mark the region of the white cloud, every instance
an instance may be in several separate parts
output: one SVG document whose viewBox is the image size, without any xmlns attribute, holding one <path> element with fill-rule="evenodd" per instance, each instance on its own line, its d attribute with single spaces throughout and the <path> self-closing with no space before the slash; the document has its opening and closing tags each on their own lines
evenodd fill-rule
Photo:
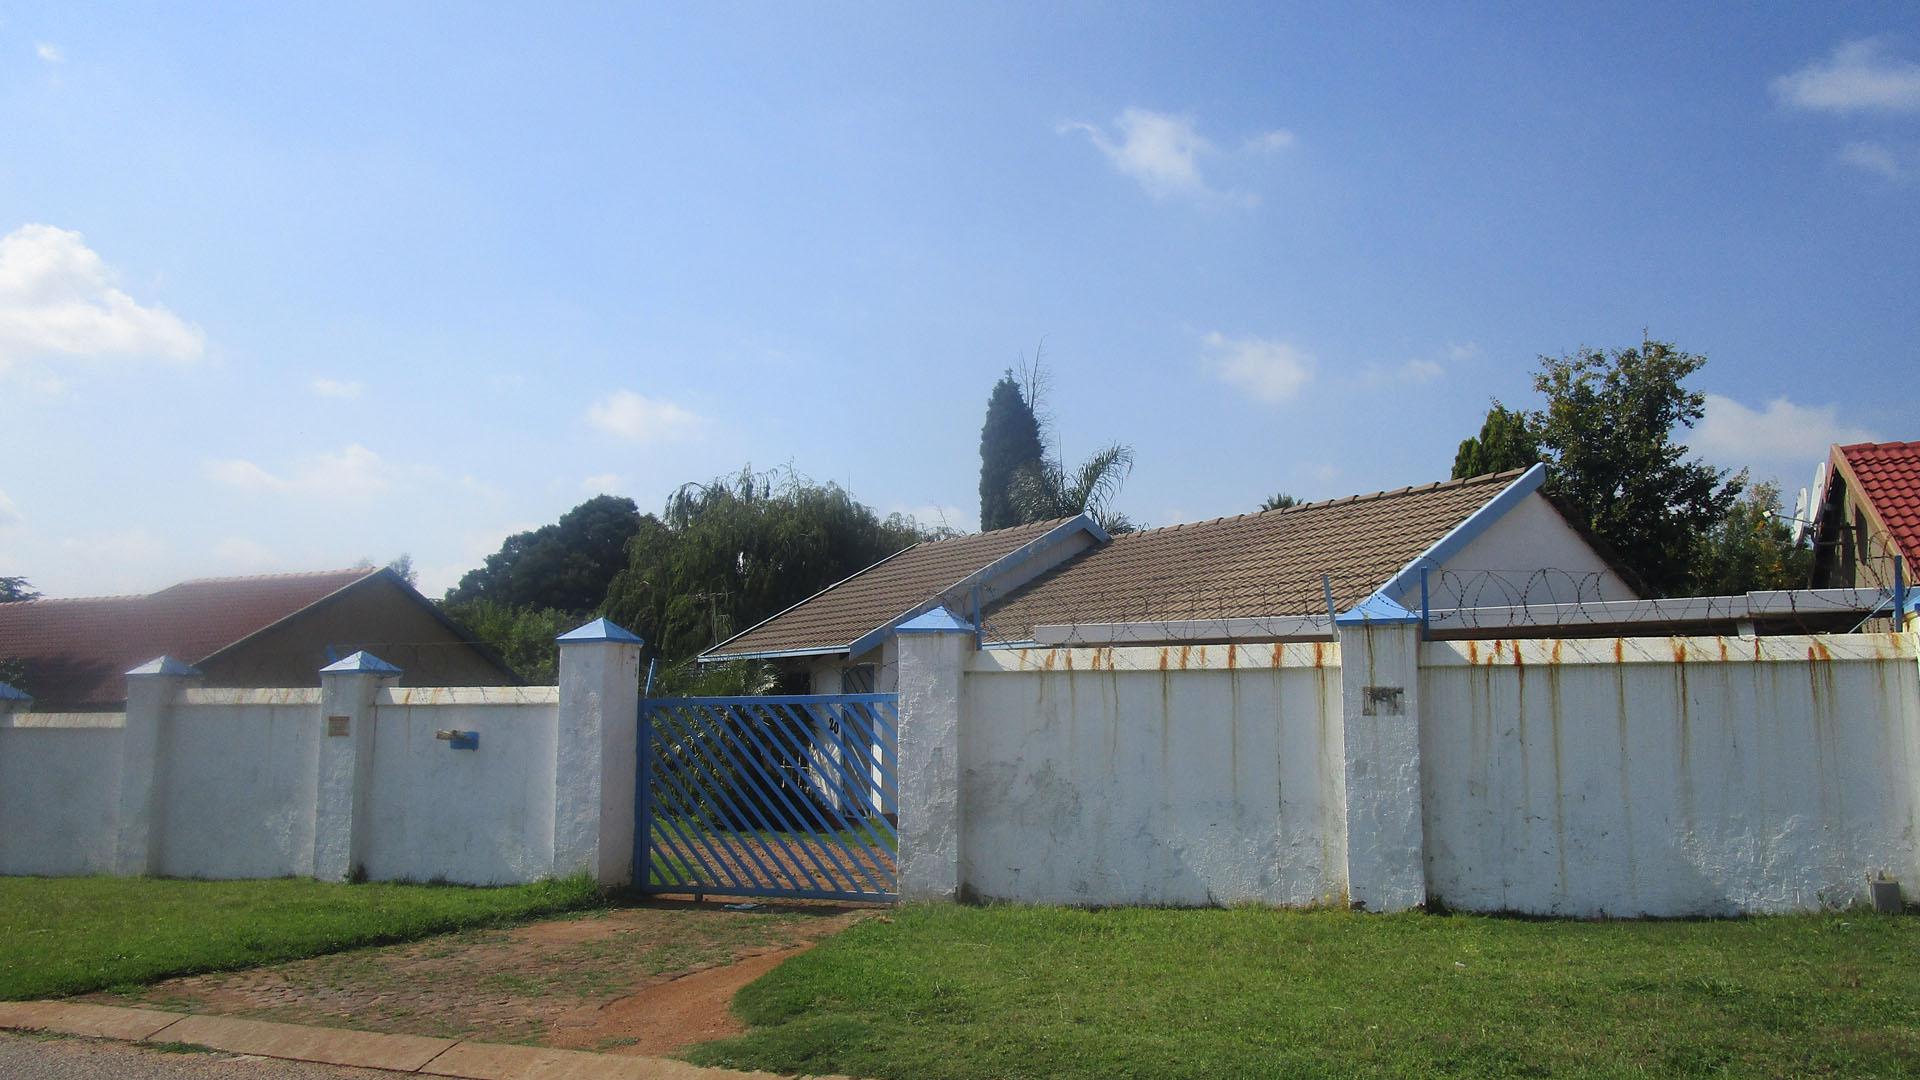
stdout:
<svg viewBox="0 0 1920 1080">
<path fill-rule="evenodd" d="M 617 492 L 623 485 L 622 479 L 618 474 L 604 473 L 585 477 L 579 485 L 582 490 L 592 494 L 603 494 Z"/>
<path fill-rule="evenodd" d="M 1775 79 L 1772 84 L 1773 93 L 1788 105 L 1802 109 L 1844 112 L 1865 110 L 1920 111 L 1920 64 L 1888 55 L 1887 43 L 1878 37 L 1844 42 L 1827 58 Z"/>
<path fill-rule="evenodd" d="M 392 486 L 391 477 L 393 471 L 378 454 L 359 444 L 351 444 L 337 451 L 318 454 L 298 462 L 283 474 L 274 472 L 246 459 L 216 459 L 205 463 L 204 471 L 208 478 L 225 486 L 251 494 L 269 493 L 337 499 L 363 498 L 382 494 Z"/>
<path fill-rule="evenodd" d="M 1691 434 L 1689 446 L 1713 464 L 1736 469 L 1751 466 L 1764 475 L 1783 471 L 1792 477 L 1811 470 L 1813 464 L 1826 458 L 1830 444 L 1874 441 L 1875 435 L 1867 429 L 1840 422 L 1836 405 L 1804 406 L 1778 396 L 1758 411 L 1722 395 L 1707 394 L 1704 417 Z"/>
<path fill-rule="evenodd" d="M 1475 342 L 1449 343 L 1447 350 L 1448 358 L 1456 362 L 1472 359 L 1481 354 L 1481 347 Z"/>
<path fill-rule="evenodd" d="M 46 42 L 38 42 L 36 46 L 36 53 L 41 60 L 50 64 L 60 63 L 65 59 L 62 52 L 56 45 Z"/>
<path fill-rule="evenodd" d="M 0 531 L 8 530 L 19 526 L 24 522 L 24 518 L 13 501 L 8 497 L 4 491 L 0 491 Z"/>
<path fill-rule="evenodd" d="M 628 390 L 618 390 L 592 404 L 587 411 L 587 420 L 596 428 L 626 440 L 643 443 L 671 441 L 692 436 L 705 424 L 703 418 L 672 402 L 650 398 Z"/>
<path fill-rule="evenodd" d="M 1365 382 L 1374 385 L 1384 385 L 1394 383 L 1426 384 L 1442 377 L 1446 371 L 1442 365 L 1432 360 L 1415 357 L 1396 367 L 1389 368 L 1378 365 L 1369 366 L 1365 375 Z"/>
<path fill-rule="evenodd" d="M 1855 141 L 1844 145 L 1837 156 L 1845 164 L 1880 176 L 1887 180 L 1898 181 L 1907 178 L 1908 171 L 1894 151 L 1883 144 L 1870 141 Z"/>
<path fill-rule="evenodd" d="M 159 305 L 142 306 L 114 285 L 117 275 L 84 241 L 80 233 L 42 224 L 27 224 L 0 238 L 0 373 L 27 360 L 65 358 L 96 359 L 116 356 L 188 361 L 202 355 L 204 334 Z"/>
<path fill-rule="evenodd" d="M 318 376 L 310 381 L 309 386 L 310 391 L 320 397 L 340 399 L 354 399 L 360 397 L 365 387 L 360 381 L 340 380 Z"/>
<path fill-rule="evenodd" d="M 1129 106 L 1114 121 L 1110 129 L 1081 121 L 1060 125 L 1059 132 L 1084 134 L 1118 172 L 1137 181 L 1153 198 L 1185 197 L 1225 201 L 1244 206 L 1258 205 L 1258 196 L 1244 192 L 1215 190 L 1202 173 L 1201 160 L 1222 155 L 1218 147 L 1198 131 L 1190 117 Z M 1296 140 L 1292 131 L 1275 129 L 1246 138 L 1239 147 L 1242 154 L 1269 155 L 1290 148 Z"/>
<path fill-rule="evenodd" d="M 1281 151 L 1292 147 L 1297 139 L 1294 133 L 1284 129 L 1274 129 L 1248 138 L 1243 144 L 1243 150 L 1254 153 L 1271 153 Z"/>
<path fill-rule="evenodd" d="M 127 587 L 126 583 L 145 579 L 148 575 L 140 572 L 161 563 L 168 553 L 168 544 L 164 538 L 142 526 L 128 529 L 84 535 L 61 540 L 60 548 L 84 562 L 113 569 L 105 572 L 111 588 Z"/>
<path fill-rule="evenodd" d="M 1222 380 L 1263 401 L 1271 403 L 1282 403 L 1293 400 L 1314 376 L 1316 359 L 1302 349 L 1288 342 L 1258 338 L 1228 338 L 1215 331 L 1204 338 L 1205 345 L 1215 354 L 1214 365 L 1216 373 Z"/>
</svg>

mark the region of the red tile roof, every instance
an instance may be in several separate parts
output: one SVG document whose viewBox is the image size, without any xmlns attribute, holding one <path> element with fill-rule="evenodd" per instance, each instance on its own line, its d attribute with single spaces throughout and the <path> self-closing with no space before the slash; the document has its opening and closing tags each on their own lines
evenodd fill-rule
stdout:
<svg viewBox="0 0 1920 1080">
<path fill-rule="evenodd" d="M 1913 442 L 1863 443 L 1838 447 L 1856 481 L 1859 494 L 1872 508 L 1891 539 L 1911 566 L 1920 565 L 1920 441 Z"/>
<path fill-rule="evenodd" d="M 0 657 L 25 661 L 28 687 L 40 709 L 97 708 L 125 701 L 125 671 L 164 654 L 195 665 L 221 650 L 381 570 L 355 569 L 321 572 L 187 581 L 152 594 L 0 603 Z"/>
</svg>

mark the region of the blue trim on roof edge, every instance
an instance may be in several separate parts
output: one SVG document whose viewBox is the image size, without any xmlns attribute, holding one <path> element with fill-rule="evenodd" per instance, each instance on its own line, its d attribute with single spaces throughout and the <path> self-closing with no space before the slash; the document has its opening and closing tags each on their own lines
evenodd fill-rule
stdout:
<svg viewBox="0 0 1920 1080">
<path fill-rule="evenodd" d="M 976 629 L 975 625 L 960 617 L 943 605 L 898 624 L 893 630 L 896 634 L 971 633 Z"/>
<path fill-rule="evenodd" d="M 1546 475 L 1544 464 L 1536 463 L 1415 558 L 1375 591 L 1374 596 L 1390 599 L 1398 605 L 1400 597 L 1417 584 L 1421 568 L 1436 568 L 1481 535 L 1498 520 L 1542 486 Z"/>
<path fill-rule="evenodd" d="M 339 661 L 320 668 L 321 674 L 367 674 L 383 676 L 393 676 L 403 674 L 401 669 L 363 650 L 358 651 Z"/>
<path fill-rule="evenodd" d="M 167 655 L 162 655 L 125 673 L 129 676 L 171 676 L 180 677 L 202 675 L 199 669 Z"/>
<path fill-rule="evenodd" d="M 605 642 L 644 645 L 643 638 L 605 618 L 601 617 L 556 637 L 561 644 Z"/>
<path fill-rule="evenodd" d="M 1087 514 L 1083 512 L 966 576 L 941 592 L 927 599 L 849 643 L 845 651 L 850 658 L 859 656 L 879 646 L 904 622 L 944 604 L 944 597 L 949 593 L 989 579 L 999 573 L 1036 556 L 1081 531 L 1093 538 L 1095 547 L 1111 542 L 1111 535 Z"/>
</svg>

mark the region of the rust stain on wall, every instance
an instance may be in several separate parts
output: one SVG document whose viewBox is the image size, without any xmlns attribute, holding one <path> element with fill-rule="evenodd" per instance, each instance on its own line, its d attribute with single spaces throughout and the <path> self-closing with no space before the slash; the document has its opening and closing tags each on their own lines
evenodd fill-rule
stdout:
<svg viewBox="0 0 1920 1080">
<path fill-rule="evenodd" d="M 1478 642 L 1474 640 L 1467 641 L 1469 663 L 1475 665 L 1479 664 L 1479 655 Z"/>
</svg>

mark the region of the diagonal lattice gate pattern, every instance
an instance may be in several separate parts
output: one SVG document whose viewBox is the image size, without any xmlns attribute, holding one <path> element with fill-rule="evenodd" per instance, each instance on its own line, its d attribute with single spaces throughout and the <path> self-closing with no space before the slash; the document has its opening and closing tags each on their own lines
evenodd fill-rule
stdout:
<svg viewBox="0 0 1920 1080">
<path fill-rule="evenodd" d="M 897 694 L 855 694 L 651 699 L 641 701 L 636 843 L 636 882 L 643 891 L 890 901 L 897 897 L 894 809 Z"/>
</svg>

